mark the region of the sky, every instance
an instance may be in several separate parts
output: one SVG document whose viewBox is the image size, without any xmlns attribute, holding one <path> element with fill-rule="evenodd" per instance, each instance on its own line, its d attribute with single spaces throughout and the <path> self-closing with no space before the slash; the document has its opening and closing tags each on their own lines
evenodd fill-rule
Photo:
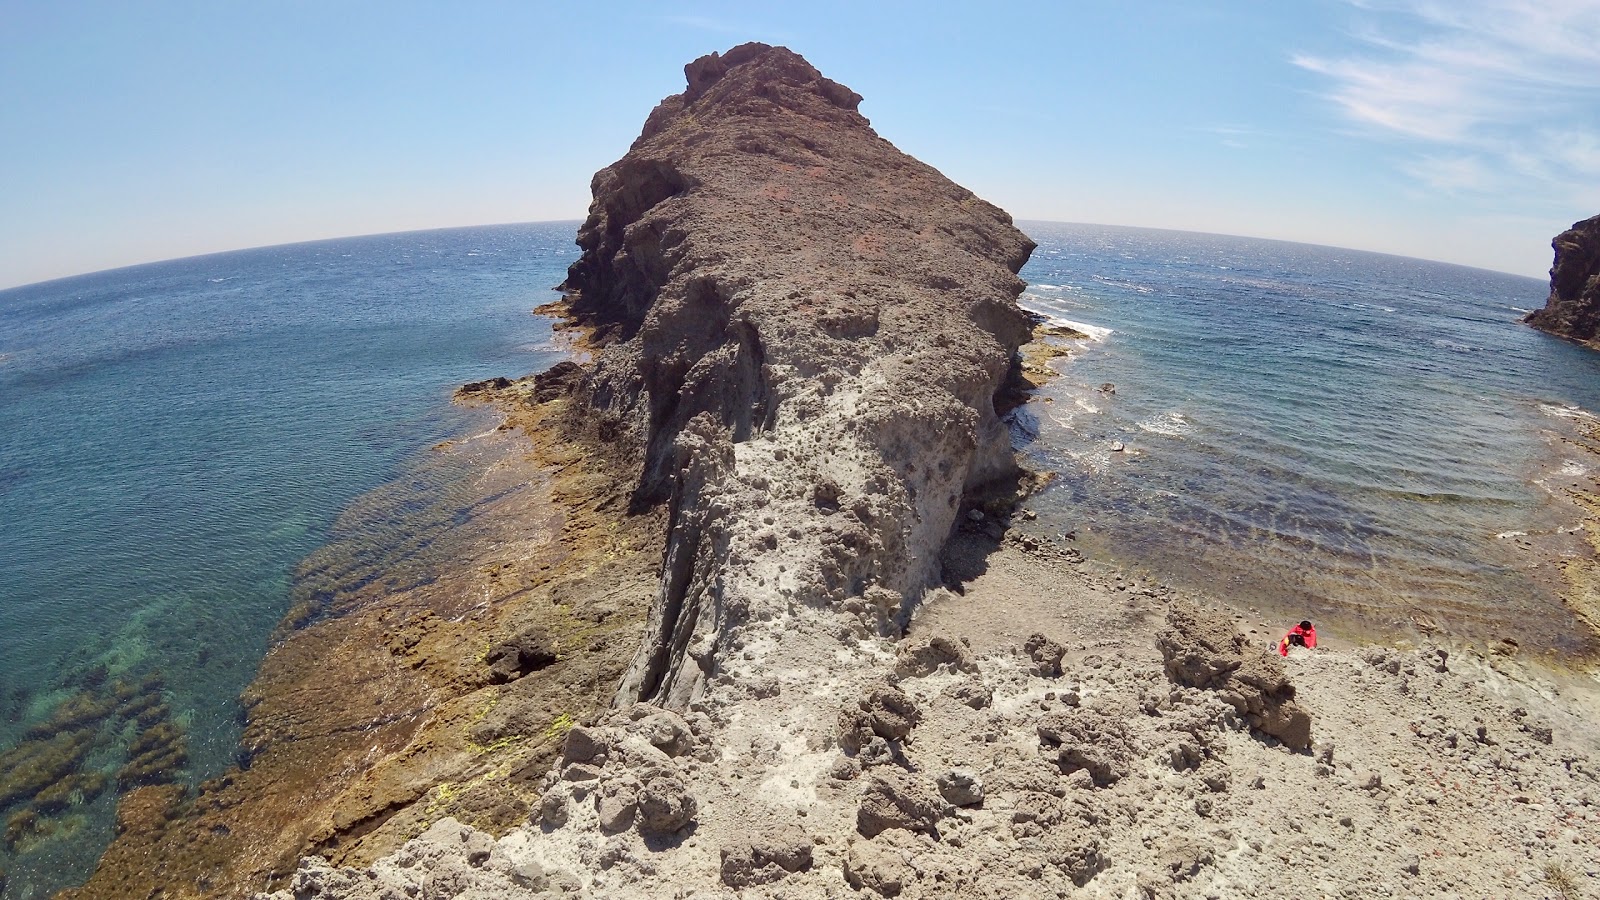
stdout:
<svg viewBox="0 0 1600 900">
<path fill-rule="evenodd" d="M 592 173 L 623 155 L 656 102 L 683 89 L 683 64 L 752 39 L 788 46 L 866 98 L 860 108 L 884 137 L 1021 219 L 1159 227 L 1283 239 L 1386 252 L 1546 277 L 1555 233 L 1600 211 L 1600 0 L 1057 0 L 1053 2 L 573 2 L 207 0 L 110 2 L 0 0 L 0 288 L 148 261 L 302 240 L 466 225 L 582 218 Z"/>
</svg>

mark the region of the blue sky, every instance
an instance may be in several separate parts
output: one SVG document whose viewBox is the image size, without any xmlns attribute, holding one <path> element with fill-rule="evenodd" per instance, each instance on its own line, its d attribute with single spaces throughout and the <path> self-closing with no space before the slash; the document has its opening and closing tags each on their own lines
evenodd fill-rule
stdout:
<svg viewBox="0 0 1600 900">
<path fill-rule="evenodd" d="M 0 287 L 176 256 L 309 239 L 459 225 L 581 218 L 592 173 L 623 154 L 656 101 L 683 88 L 682 64 L 749 39 L 787 45 L 866 97 L 862 109 L 884 136 L 1019 217 L 1202 230 L 1357 247 L 1543 276 L 1550 263 L 1549 238 L 1575 220 L 1600 213 L 1600 0 L 1313 0 L 1234 2 L 901 3 L 897 2 L 718 3 L 106 2 L 0 2 Z"/>
</svg>

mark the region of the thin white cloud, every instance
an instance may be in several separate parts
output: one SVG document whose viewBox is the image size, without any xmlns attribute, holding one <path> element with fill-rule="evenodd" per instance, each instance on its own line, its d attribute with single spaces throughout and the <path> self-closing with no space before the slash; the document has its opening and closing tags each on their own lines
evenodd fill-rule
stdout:
<svg viewBox="0 0 1600 900">
<path fill-rule="evenodd" d="M 1352 52 L 1336 55 L 1300 54 L 1290 57 L 1294 65 L 1328 79 L 1327 98 L 1370 135 L 1386 136 L 1417 147 L 1402 169 L 1438 191 L 1488 191 L 1536 187 L 1551 195 L 1589 185 L 1600 169 L 1600 56 L 1600 0 L 1351 0 L 1365 19 Z"/>
<path fill-rule="evenodd" d="M 1481 191 L 1488 189 L 1494 184 L 1495 178 L 1479 158 L 1468 156 L 1424 156 L 1406 164 L 1402 167 L 1407 173 L 1435 190 L 1450 193 L 1456 193 L 1464 190 Z"/>
</svg>

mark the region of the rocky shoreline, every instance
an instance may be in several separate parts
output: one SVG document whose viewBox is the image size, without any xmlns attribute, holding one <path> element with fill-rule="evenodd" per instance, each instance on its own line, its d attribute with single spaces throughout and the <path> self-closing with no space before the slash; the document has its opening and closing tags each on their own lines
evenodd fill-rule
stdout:
<svg viewBox="0 0 1600 900">
<path fill-rule="evenodd" d="M 1000 414 L 1048 371 L 1054 353 L 1014 302 L 1031 243 L 997 210 L 881 140 L 855 109 L 860 98 L 782 48 L 748 45 L 688 65 L 688 90 L 661 103 L 627 157 L 600 173 L 560 314 L 590 357 L 529 378 L 468 384 L 457 397 L 503 415 L 501 427 L 438 453 L 476 453 L 480 472 L 445 569 L 393 580 L 325 556 L 310 561 L 303 595 L 251 690 L 242 766 L 190 795 L 175 787 L 142 787 L 123 801 L 117 838 L 90 884 L 63 897 L 379 897 L 833 897 L 1550 896 L 1600 872 L 1600 690 L 1593 678 L 1536 671 L 1510 655 L 1403 644 L 1394 648 L 1330 645 L 1283 659 L 1261 652 L 1267 624 L 1219 602 L 1105 568 L 1023 529 L 1030 476 L 1017 467 Z"/>
</svg>

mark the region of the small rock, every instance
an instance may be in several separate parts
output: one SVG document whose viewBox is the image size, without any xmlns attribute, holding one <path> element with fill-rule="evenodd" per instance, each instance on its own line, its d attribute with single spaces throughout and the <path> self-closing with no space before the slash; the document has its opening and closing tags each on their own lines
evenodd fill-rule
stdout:
<svg viewBox="0 0 1600 900">
<path fill-rule="evenodd" d="M 894 770 L 873 772 L 863 793 L 857 816 L 857 829 L 862 835 L 871 838 L 890 828 L 936 834 L 936 823 L 944 816 L 945 804 L 926 783 L 908 774 Z"/>
<path fill-rule="evenodd" d="M 1061 664 L 1066 649 L 1059 643 L 1037 632 L 1028 638 L 1024 645 L 1024 650 L 1028 655 L 1033 664 L 1033 670 L 1035 674 L 1046 677 L 1055 677 L 1063 673 Z"/>
<path fill-rule="evenodd" d="M 675 776 L 657 776 L 639 793 L 637 801 L 640 831 L 655 833 L 668 833 L 677 831 L 693 821 L 698 811 L 697 801 L 682 781 Z"/>
<path fill-rule="evenodd" d="M 982 781 L 973 770 L 965 768 L 957 768 L 938 776 L 936 782 L 941 796 L 954 807 L 980 805 L 984 797 L 984 789 Z"/>
</svg>

